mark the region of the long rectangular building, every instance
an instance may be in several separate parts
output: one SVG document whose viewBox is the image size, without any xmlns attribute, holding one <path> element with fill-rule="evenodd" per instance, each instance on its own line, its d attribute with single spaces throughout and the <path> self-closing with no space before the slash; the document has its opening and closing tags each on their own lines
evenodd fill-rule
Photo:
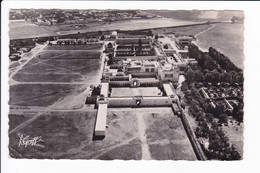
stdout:
<svg viewBox="0 0 260 173">
<path fill-rule="evenodd" d="M 95 132 L 95 136 L 105 136 L 106 125 L 107 113 L 107 109 L 108 105 L 106 104 L 99 104 L 98 109 L 97 117 L 96 121 Z"/>
<path fill-rule="evenodd" d="M 109 83 L 105 82 L 102 82 L 101 85 L 101 90 L 100 94 L 104 96 L 106 99 L 108 97 Z"/>
<path fill-rule="evenodd" d="M 164 91 L 165 91 L 167 96 L 171 97 L 171 96 L 175 95 L 170 85 L 168 84 L 163 84 Z"/>
</svg>

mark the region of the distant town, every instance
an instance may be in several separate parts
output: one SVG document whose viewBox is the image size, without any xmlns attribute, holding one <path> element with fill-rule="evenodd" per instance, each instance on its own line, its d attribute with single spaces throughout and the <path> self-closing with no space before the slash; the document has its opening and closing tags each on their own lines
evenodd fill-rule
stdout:
<svg viewBox="0 0 260 173">
<path fill-rule="evenodd" d="M 44 25 L 67 24 L 86 24 L 92 22 L 110 22 L 119 20 L 134 19 L 144 19 L 156 17 L 157 15 L 153 14 L 149 14 L 147 13 L 135 10 L 79 10 L 67 10 L 51 9 L 49 10 L 45 9 L 39 10 L 25 9 L 17 10 L 11 10 L 9 19 L 14 20 L 25 19 L 26 21 L 30 21 L 34 23 Z"/>
<path fill-rule="evenodd" d="M 230 14 L 229 21 L 219 21 L 206 19 L 197 23 L 179 26 L 132 30 L 100 30 L 88 32 L 78 32 L 71 34 L 37 37 L 10 40 L 10 64 L 9 69 L 10 101 L 9 128 L 10 144 L 10 156 L 16 158 L 96 159 L 107 160 L 119 159 L 126 160 L 241 160 L 243 156 L 243 70 L 232 62 L 230 58 L 217 47 L 209 46 L 206 50 L 201 45 L 202 35 L 208 32 L 213 32 L 209 40 L 214 38 L 217 33 L 225 32 L 223 28 L 239 27 L 243 24 L 241 15 L 236 12 Z M 93 22 L 110 22 L 122 20 L 162 18 L 162 16 L 150 11 L 132 10 L 66 10 L 54 9 L 50 10 L 17 9 L 10 11 L 10 20 L 24 20 L 39 25 L 76 24 L 81 26 Z M 16 133 L 28 133 L 32 136 L 37 134 L 43 137 L 44 141 L 40 141 L 40 146 L 29 149 L 18 147 L 16 143 Z M 218 16 L 224 15 L 219 11 Z M 205 43 L 210 46 L 210 42 Z"/>
</svg>

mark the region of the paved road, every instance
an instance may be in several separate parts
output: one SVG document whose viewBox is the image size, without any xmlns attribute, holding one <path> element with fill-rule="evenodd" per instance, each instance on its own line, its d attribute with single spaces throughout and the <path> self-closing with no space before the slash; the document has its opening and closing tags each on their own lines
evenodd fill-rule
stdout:
<svg viewBox="0 0 260 173">
<path fill-rule="evenodd" d="M 10 76 L 10 80 L 14 78 L 12 77 L 20 70 L 32 59 L 42 50 L 47 46 L 47 43 L 43 44 L 45 45 L 38 45 L 33 49 L 35 50 L 32 50 L 32 54 L 30 58 L 22 65 L 17 68 Z M 35 48 L 39 47 L 41 47 L 39 49 L 35 49 Z"/>
<path fill-rule="evenodd" d="M 217 26 L 214 24 L 210 24 L 213 25 L 209 28 L 203 31 L 202 31 L 194 36 L 196 37 L 196 38 L 200 35 L 210 30 L 215 27 Z"/>
</svg>

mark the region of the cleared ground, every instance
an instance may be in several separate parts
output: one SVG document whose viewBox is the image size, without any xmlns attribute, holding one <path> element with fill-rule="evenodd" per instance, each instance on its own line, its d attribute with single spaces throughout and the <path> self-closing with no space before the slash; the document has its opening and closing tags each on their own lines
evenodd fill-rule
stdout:
<svg viewBox="0 0 260 173">
<path fill-rule="evenodd" d="M 44 158 L 53 159 L 67 158 L 68 159 L 92 159 L 111 160 L 115 159 L 130 160 L 139 160 L 145 157 L 154 160 L 197 160 L 190 143 L 182 126 L 180 119 L 172 113 L 171 108 L 145 108 L 129 109 L 109 109 L 107 122 L 106 137 L 102 140 L 93 140 L 93 135 L 96 116 L 96 112 L 60 112 L 44 113 L 35 120 L 26 126 L 11 134 L 9 138 L 11 157 L 35 158 L 44 159 Z M 44 141 L 39 143 L 40 145 L 26 147 L 22 146 L 18 147 L 19 138 L 18 134 L 28 135 L 32 138 L 40 135 Z M 10 130 L 26 121 L 30 118 L 37 115 L 20 115 L 10 114 Z"/>
<path fill-rule="evenodd" d="M 155 109 L 150 110 L 145 108 L 142 112 L 146 126 L 146 136 L 150 151 L 152 159 L 161 160 L 196 160 L 196 156 L 191 145 L 183 126 L 181 120 L 175 115 L 173 113 L 171 108 L 158 108 L 157 110 Z M 139 112 L 139 109 L 136 110 Z"/>
<path fill-rule="evenodd" d="M 18 85 L 14 85 L 10 86 L 10 99 L 9 104 L 11 105 L 28 106 L 40 106 L 44 107 L 49 106 L 55 103 L 56 102 L 60 101 L 67 96 L 71 95 L 75 96 L 81 94 L 87 89 L 87 85 L 77 85 L 69 84 L 71 85 L 53 84 L 20 84 Z M 75 100 L 71 100 L 72 103 Z M 83 102 L 80 104 L 84 104 L 84 100 Z"/>
<path fill-rule="evenodd" d="M 111 97 L 120 97 L 120 96 L 122 97 L 127 96 L 125 97 L 136 96 L 161 96 L 162 94 L 161 90 L 156 87 L 145 87 L 131 88 L 123 87 L 121 88 L 112 88 Z"/>
<path fill-rule="evenodd" d="M 102 53 L 95 51 L 70 51 L 66 50 L 54 51 L 49 50 L 47 51 L 43 51 L 39 53 L 32 59 L 20 70 L 13 76 L 13 79 L 20 82 L 79 82 L 94 83 L 99 82 L 100 79 L 98 77 L 100 69 L 101 60 L 100 55 Z"/>
<path fill-rule="evenodd" d="M 61 158 L 74 159 L 103 159 L 101 160 L 120 159 L 127 160 L 132 159 L 137 160 L 141 158 L 141 152 L 140 142 L 138 138 L 137 131 L 135 114 L 132 112 L 127 112 L 121 111 L 119 112 L 109 111 L 107 123 L 109 124 L 106 133 L 106 137 L 101 141 L 97 140 L 93 141 L 92 139 L 94 130 L 94 126 L 96 118 L 96 112 L 77 113 L 75 112 L 57 112 L 48 114 L 44 114 L 25 127 L 10 135 L 10 146 L 12 149 L 11 153 L 15 153 L 19 153 L 23 158 L 50 158 L 57 159 Z M 28 146 L 26 147 L 22 146 L 18 147 L 18 133 L 32 137 L 41 136 L 44 142 L 38 143 L 43 146 Z M 17 123 L 18 126 L 22 122 L 21 115 L 10 115 L 11 124 Z M 19 122 L 14 116 L 19 116 Z M 27 118 L 23 116 L 25 122 Z"/>
</svg>

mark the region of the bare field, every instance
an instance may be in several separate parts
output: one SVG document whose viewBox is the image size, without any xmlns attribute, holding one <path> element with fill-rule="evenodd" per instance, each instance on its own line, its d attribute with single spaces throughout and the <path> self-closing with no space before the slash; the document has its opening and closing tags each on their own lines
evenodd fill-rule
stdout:
<svg viewBox="0 0 260 173">
<path fill-rule="evenodd" d="M 87 87 L 84 85 L 76 85 L 70 84 L 72 85 L 52 84 L 43 84 L 45 85 L 37 84 L 18 84 L 20 85 L 16 85 L 10 86 L 10 98 L 9 105 L 30 106 L 42 106 L 44 107 L 49 106 L 65 97 L 66 96 L 81 90 L 83 91 Z"/>
<path fill-rule="evenodd" d="M 137 129 L 135 125 L 136 118 L 132 112 L 116 112 L 116 116 L 113 111 L 109 111 L 107 123 L 109 124 L 106 133 L 106 137 L 101 141 L 98 140 L 92 141 L 96 116 L 96 112 L 77 113 L 75 112 L 59 112 L 48 114 L 44 114 L 27 126 L 17 132 L 10 135 L 10 147 L 20 154 L 23 158 L 56 159 L 64 158 L 73 159 L 105 159 L 103 160 L 120 159 L 127 160 L 132 159 L 137 160 L 141 158 L 140 142 L 137 136 Z M 32 146 L 26 147 L 22 146 L 18 147 L 18 143 L 19 139 L 17 133 L 26 135 L 30 135 L 30 137 L 41 136 L 44 141 L 45 142 L 41 143 L 42 147 L 38 146 Z M 16 122 L 14 115 L 10 120 Z"/>
<path fill-rule="evenodd" d="M 87 124 L 91 124 L 90 121 L 94 119 L 93 117 L 93 113 L 65 113 L 54 113 L 51 115 L 42 115 L 37 119 L 25 127 L 21 129 L 16 133 L 11 134 L 9 140 L 9 146 L 19 153 L 23 158 L 37 158 L 41 159 L 46 158 L 52 159 L 53 158 L 58 158 L 67 153 L 63 153 L 72 148 L 79 146 L 82 140 L 86 139 L 86 134 L 81 131 L 88 128 Z M 43 146 L 31 146 L 27 147 L 23 146 L 18 146 L 19 139 L 17 134 L 19 133 L 25 136 L 30 135 L 31 138 L 38 136 L 41 136 L 44 142 L 38 143 Z"/>
<path fill-rule="evenodd" d="M 158 160 L 196 160 L 196 156 L 191 145 L 181 121 L 177 116 L 173 114 L 171 108 L 159 108 L 161 109 L 151 111 L 147 110 L 142 112 L 146 126 L 146 132 L 147 140 L 150 150 L 152 158 Z"/>
<path fill-rule="evenodd" d="M 16 127 L 20 124 L 21 124 L 26 121 L 30 119 L 31 118 L 37 114 L 35 113 L 31 113 L 29 114 L 25 114 L 19 115 L 13 114 L 9 114 L 9 131 L 10 131 Z"/>
<path fill-rule="evenodd" d="M 100 81 L 99 76 L 98 78 L 100 67 L 101 61 L 100 56 L 100 52 L 90 51 L 43 51 L 38 54 L 19 71 L 13 76 L 14 80 L 22 82 L 78 82 L 95 83 Z"/>
<path fill-rule="evenodd" d="M 143 149 L 143 145 L 140 138 L 141 132 L 140 125 L 144 123 L 145 135 L 149 148 L 149 152 L 152 160 L 196 160 L 196 157 L 183 127 L 179 118 L 173 114 L 171 108 L 139 108 L 137 109 L 119 109 L 109 109 L 108 113 L 107 122 L 106 137 L 102 140 L 93 140 L 93 136 L 96 118 L 96 111 L 92 112 L 54 112 L 47 114 L 44 113 L 31 123 L 16 132 L 11 134 L 9 139 L 12 157 L 19 157 L 14 153 L 19 153 L 23 158 L 54 159 L 91 159 L 112 160 L 116 159 L 129 160 L 138 160 L 142 159 Z M 30 137 L 41 136 L 44 141 L 40 145 L 26 147 L 22 146 L 18 147 L 19 138 L 17 134 L 30 135 Z M 10 123 L 13 129 L 31 117 L 30 116 L 11 114 Z M 144 122 L 138 122 L 137 116 L 143 116 Z"/>
<path fill-rule="evenodd" d="M 111 97 L 120 97 L 120 96 L 122 97 L 126 96 L 124 97 L 139 96 L 161 96 L 162 94 L 160 90 L 156 87 L 150 87 L 146 88 L 144 87 L 132 88 L 122 87 L 120 88 L 112 88 Z"/>
</svg>

